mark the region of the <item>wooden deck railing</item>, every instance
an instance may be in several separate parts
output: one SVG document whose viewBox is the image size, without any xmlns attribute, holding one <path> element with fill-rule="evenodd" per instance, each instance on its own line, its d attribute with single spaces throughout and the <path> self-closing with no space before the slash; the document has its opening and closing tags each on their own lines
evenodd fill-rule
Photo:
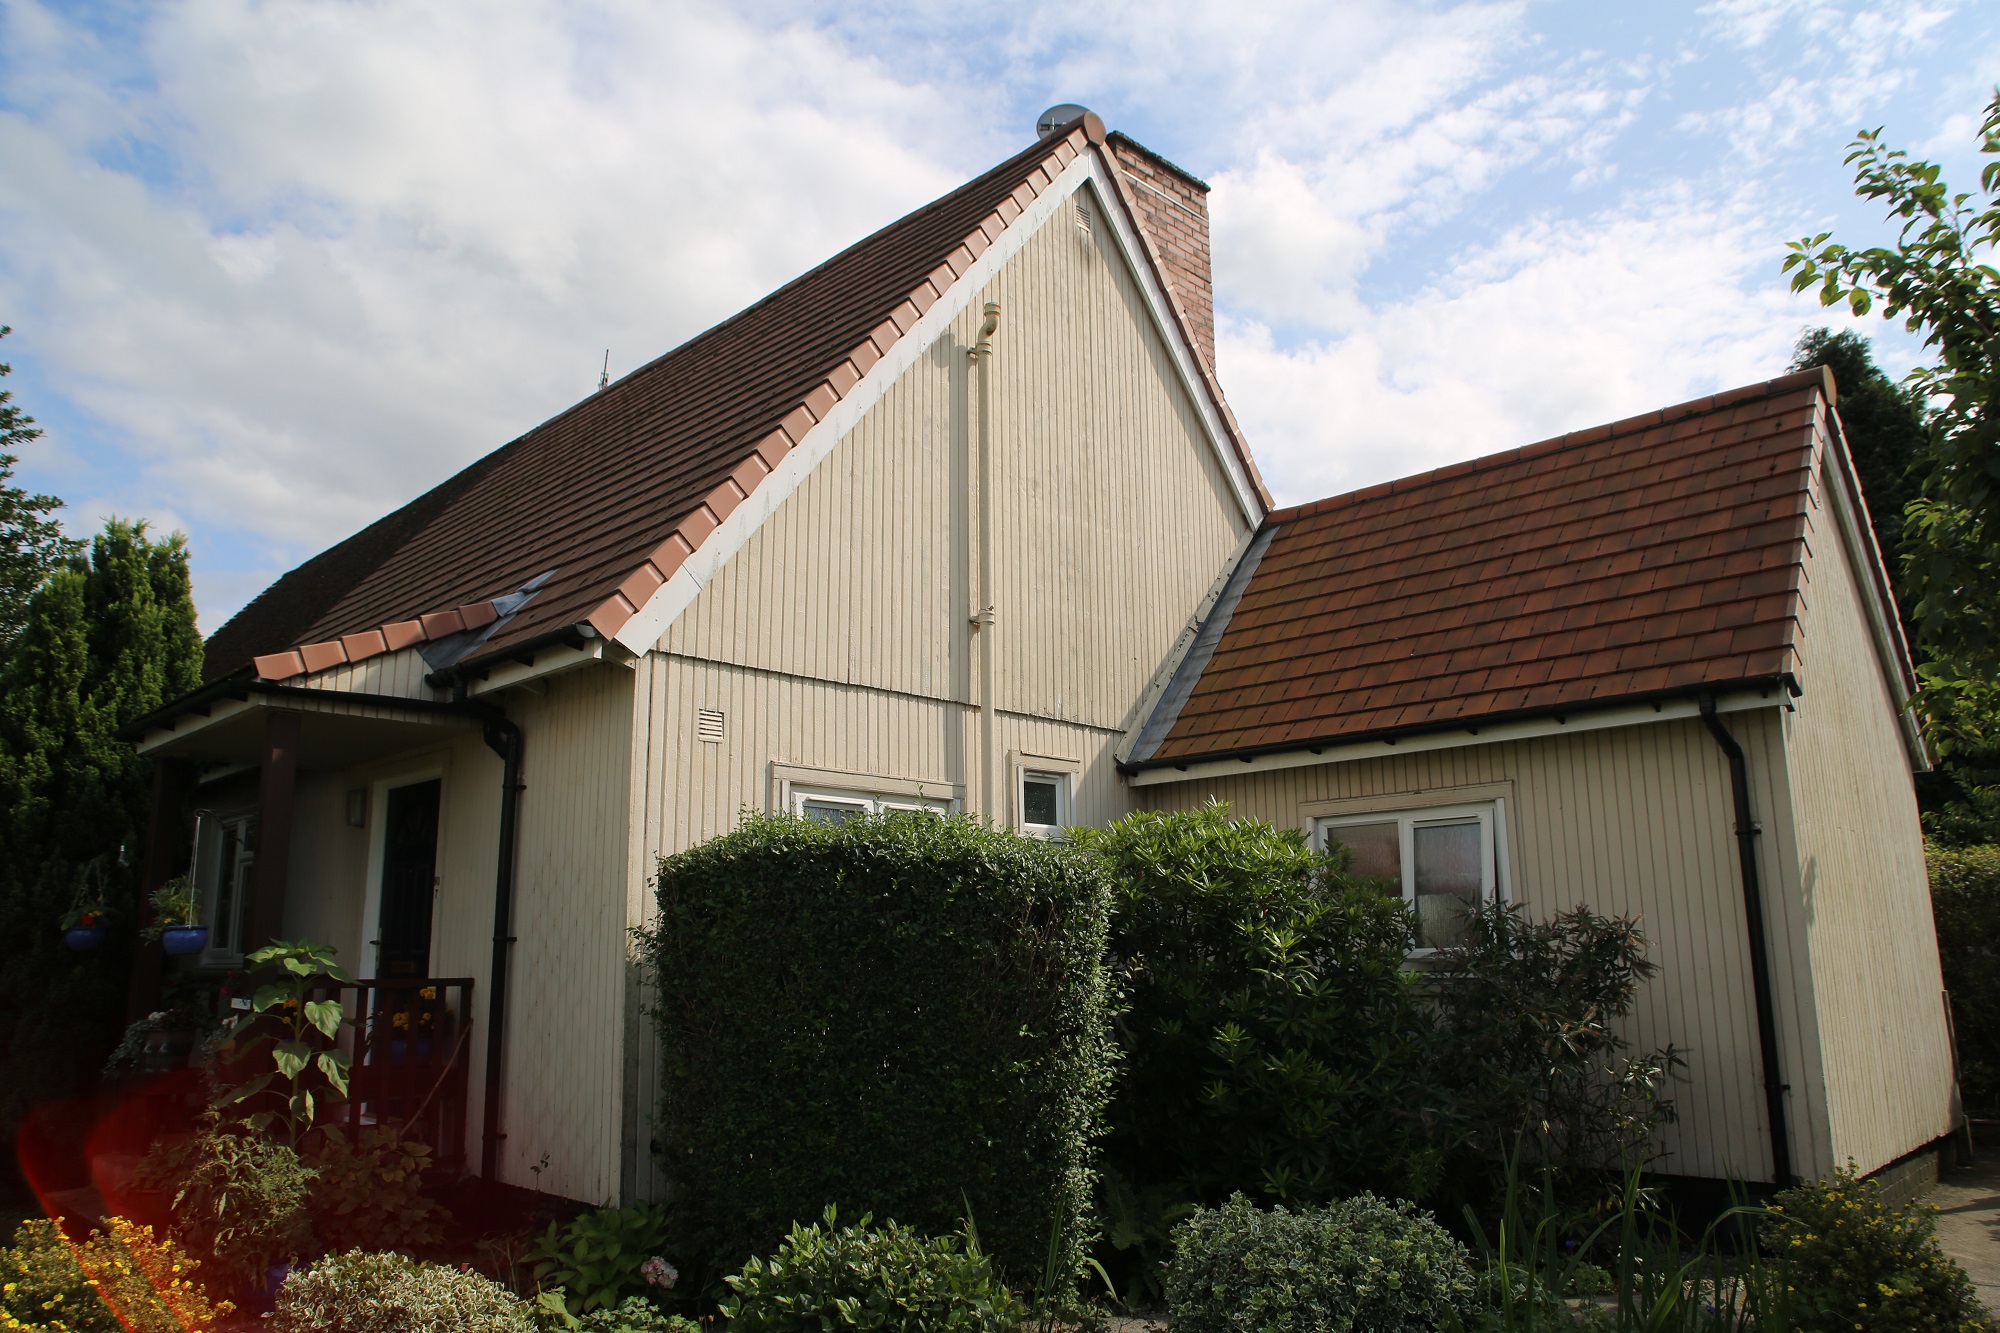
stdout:
<svg viewBox="0 0 2000 1333">
<path fill-rule="evenodd" d="M 472 1022 L 473 978 L 379 979 L 340 983 L 321 977 L 310 999 L 340 999 L 348 1021 L 337 1042 L 352 1058 L 349 1093 L 328 1118 L 355 1130 L 375 1125 L 395 1124 L 432 1147 L 434 1163 L 456 1169 L 466 1161 L 466 1126 Z"/>
</svg>

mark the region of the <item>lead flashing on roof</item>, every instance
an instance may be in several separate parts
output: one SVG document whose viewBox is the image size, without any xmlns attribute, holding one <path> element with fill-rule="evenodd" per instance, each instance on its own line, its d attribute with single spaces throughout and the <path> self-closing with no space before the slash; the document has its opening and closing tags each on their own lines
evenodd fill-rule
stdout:
<svg viewBox="0 0 2000 1333">
<path fill-rule="evenodd" d="M 1252 534 L 1186 648 L 1185 655 L 1174 666 L 1163 689 L 1156 691 L 1158 701 L 1148 700 L 1148 710 L 1124 757 L 1127 762 L 1142 763 L 1151 758 L 1165 739 L 1228 628 L 1230 619 L 1277 531 L 1277 525 L 1267 524 Z"/>
</svg>

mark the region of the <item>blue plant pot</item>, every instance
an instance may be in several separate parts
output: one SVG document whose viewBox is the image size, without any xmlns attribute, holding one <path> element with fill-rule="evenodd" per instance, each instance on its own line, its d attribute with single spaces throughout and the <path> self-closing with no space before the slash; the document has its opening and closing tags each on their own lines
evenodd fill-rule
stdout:
<svg viewBox="0 0 2000 1333">
<path fill-rule="evenodd" d="M 281 1263 L 269 1267 L 266 1272 L 266 1280 L 263 1290 L 259 1292 L 257 1304 L 261 1307 L 260 1312 L 267 1314 L 273 1309 L 279 1291 L 294 1270 L 295 1265 L 291 1263 Z"/>
<path fill-rule="evenodd" d="M 107 935 L 106 927 L 99 925 L 69 927 L 64 932 L 65 943 L 72 951 L 87 951 L 96 949 L 104 943 Z"/>
<path fill-rule="evenodd" d="M 199 953 L 206 947 L 209 935 L 209 927 L 202 925 L 168 927 L 163 930 L 162 943 L 166 953 L 173 956 L 187 956 Z"/>
</svg>

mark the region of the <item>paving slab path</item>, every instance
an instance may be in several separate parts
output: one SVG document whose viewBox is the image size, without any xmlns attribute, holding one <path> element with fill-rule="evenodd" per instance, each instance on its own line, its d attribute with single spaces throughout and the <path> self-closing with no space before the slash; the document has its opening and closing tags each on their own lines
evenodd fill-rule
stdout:
<svg viewBox="0 0 2000 1333">
<path fill-rule="evenodd" d="M 1937 1228 L 1941 1247 L 1968 1272 L 1988 1310 L 2000 1316 L 2000 1145 L 1981 1144 L 1977 1163 L 1949 1171 L 1924 1196 L 1924 1201 L 1938 1209 Z"/>
</svg>

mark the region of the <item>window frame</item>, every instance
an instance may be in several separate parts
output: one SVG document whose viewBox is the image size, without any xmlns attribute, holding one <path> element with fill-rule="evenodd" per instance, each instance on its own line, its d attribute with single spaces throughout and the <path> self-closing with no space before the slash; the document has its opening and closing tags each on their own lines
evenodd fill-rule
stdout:
<svg viewBox="0 0 2000 1333">
<path fill-rule="evenodd" d="M 196 890 L 201 903 L 201 920 L 209 926 L 209 938 L 198 959 L 200 967 L 230 969 L 240 967 L 243 960 L 242 937 L 250 918 L 250 901 L 255 895 L 257 847 L 254 833 L 246 850 L 243 831 L 256 829 L 260 819 L 256 807 L 238 807 L 219 810 L 197 809 L 193 870 Z M 224 848 L 233 830 L 237 852 L 229 870 L 234 888 L 229 925 L 230 945 L 219 944 L 222 913 L 219 904 L 225 869 L 222 863 Z"/>
<path fill-rule="evenodd" d="M 807 818 L 805 806 L 814 801 L 852 807 L 860 815 L 877 815 L 900 812 L 934 814 L 944 818 L 953 813 L 954 803 L 950 798 L 834 786 L 812 786 L 790 782 L 786 787 L 787 812 L 797 818 Z"/>
<path fill-rule="evenodd" d="M 1014 789 L 1017 813 L 1017 831 L 1026 836 L 1058 841 L 1066 839 L 1068 829 L 1073 826 L 1072 807 L 1072 773 L 1064 770 L 1038 768 L 1024 765 L 1017 768 Z M 1052 824 L 1035 823 L 1028 820 L 1026 787 L 1031 780 L 1053 782 L 1056 789 L 1056 822 Z"/>
<path fill-rule="evenodd" d="M 804 797 L 822 796 L 838 800 L 863 800 L 869 802 L 871 811 L 902 809 L 934 809 L 949 816 L 963 810 L 964 790 L 960 785 L 942 781 L 898 778 L 841 770 L 813 768 L 776 760 L 770 762 L 766 809 L 771 814 L 801 816 Z"/>
<path fill-rule="evenodd" d="M 1066 840 L 1069 829 L 1076 826 L 1075 804 L 1080 765 L 1075 759 L 1015 751 L 1009 751 L 1007 769 L 1010 776 L 1007 817 L 1009 826 L 1019 835 L 1057 842 Z M 1030 778 L 1053 779 L 1057 782 L 1057 823 L 1052 825 L 1030 823 L 1026 817 L 1025 785 Z"/>
<path fill-rule="evenodd" d="M 1310 827 L 1313 848 L 1327 851 L 1330 833 L 1342 828 L 1396 822 L 1398 829 L 1398 853 L 1402 900 L 1414 910 L 1416 903 L 1415 829 L 1423 824 L 1457 823 L 1476 818 L 1481 830 L 1481 902 L 1503 904 L 1512 902 L 1505 796 L 1486 799 L 1433 804 L 1390 805 L 1315 813 Z M 1437 946 L 1420 945 L 1409 952 L 1411 958 L 1424 958 L 1436 954 Z"/>
</svg>

